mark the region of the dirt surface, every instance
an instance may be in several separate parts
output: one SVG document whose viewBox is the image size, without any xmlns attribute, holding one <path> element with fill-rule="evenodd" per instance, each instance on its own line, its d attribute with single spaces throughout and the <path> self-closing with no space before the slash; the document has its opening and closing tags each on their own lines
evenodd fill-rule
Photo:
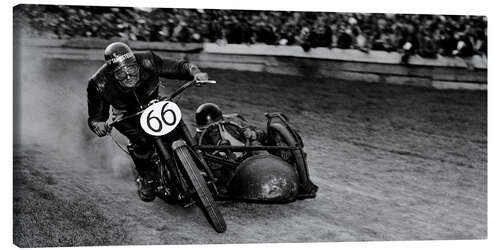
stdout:
<svg viewBox="0 0 500 250">
<path fill-rule="evenodd" d="M 215 102 L 226 112 L 240 113 L 254 123 L 263 125 L 265 112 L 281 111 L 288 115 L 303 137 L 312 179 L 319 187 L 318 198 L 280 205 L 233 202 L 218 202 L 228 226 L 228 231 L 220 235 L 213 230 L 197 206 L 186 209 L 158 201 L 143 204 L 137 197 L 129 158 L 114 145 L 110 137 L 98 138 L 87 129 L 86 80 L 102 63 L 94 61 L 42 59 L 34 53 L 22 53 L 15 65 L 14 98 L 15 102 L 14 189 L 14 242 L 19 246 L 62 246 L 85 245 L 293 242 L 395 240 L 452 239 L 484 239 L 487 235 L 487 102 L 485 92 L 446 91 L 353 82 L 234 71 L 208 70 L 210 76 L 218 81 L 217 85 L 189 90 L 179 102 L 188 121 L 192 122 L 194 109 L 203 102 Z M 171 92 L 181 83 L 169 80 L 162 93 Z"/>
</svg>

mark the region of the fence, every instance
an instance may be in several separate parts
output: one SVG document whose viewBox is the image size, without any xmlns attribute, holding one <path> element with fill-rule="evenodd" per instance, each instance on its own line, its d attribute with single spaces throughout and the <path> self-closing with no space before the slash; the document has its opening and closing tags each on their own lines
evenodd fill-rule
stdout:
<svg viewBox="0 0 500 250">
<path fill-rule="evenodd" d="M 128 42 L 134 50 L 152 50 L 162 56 L 183 57 L 195 63 L 204 68 L 212 68 L 227 69 L 295 75 L 322 77 L 387 84 L 407 85 L 442 89 L 460 89 L 487 90 L 487 60 L 478 56 L 470 58 L 451 58 L 439 57 L 435 59 L 426 59 L 419 56 L 412 56 L 407 64 L 401 64 L 401 54 L 395 52 L 371 51 L 367 53 L 352 49 L 336 49 L 320 48 L 312 49 L 308 52 L 304 52 L 300 46 L 245 45 L 233 44 L 226 45 L 190 43 L 185 44 L 164 42 Z M 15 45 L 20 44 L 24 47 L 40 51 L 46 57 L 73 59 L 102 60 L 103 56 L 103 50 L 111 41 L 94 39 L 57 40 L 37 39 L 15 41 Z"/>
</svg>

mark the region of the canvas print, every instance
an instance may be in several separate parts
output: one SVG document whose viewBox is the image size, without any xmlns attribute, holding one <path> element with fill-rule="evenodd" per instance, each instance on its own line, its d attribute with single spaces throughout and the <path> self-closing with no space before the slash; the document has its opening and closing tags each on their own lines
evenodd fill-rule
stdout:
<svg viewBox="0 0 500 250">
<path fill-rule="evenodd" d="M 376 13 L 203 9 L 112 7 L 20 4 L 14 7 L 14 74 L 13 243 L 19 247 L 255 243 L 486 239 L 487 231 L 487 16 L 404 13 Z"/>
</svg>

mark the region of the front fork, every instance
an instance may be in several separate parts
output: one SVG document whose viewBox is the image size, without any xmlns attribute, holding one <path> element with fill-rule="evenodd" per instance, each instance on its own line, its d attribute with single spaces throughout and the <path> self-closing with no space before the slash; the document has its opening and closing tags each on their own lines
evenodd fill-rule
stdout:
<svg viewBox="0 0 500 250">
<path fill-rule="evenodd" d="M 187 184 L 182 177 L 181 174 L 175 164 L 174 160 L 169 152 L 165 146 L 161 137 L 154 137 L 154 142 L 159 153 L 161 159 L 166 165 L 168 169 L 164 169 L 164 165 L 160 164 L 160 180 L 161 178 L 163 188 L 167 188 L 166 192 L 167 196 L 169 193 L 167 184 L 170 182 L 173 182 L 174 186 L 178 188 L 177 197 L 178 200 L 182 200 L 185 198 L 185 194 L 189 193 L 189 188 Z"/>
</svg>

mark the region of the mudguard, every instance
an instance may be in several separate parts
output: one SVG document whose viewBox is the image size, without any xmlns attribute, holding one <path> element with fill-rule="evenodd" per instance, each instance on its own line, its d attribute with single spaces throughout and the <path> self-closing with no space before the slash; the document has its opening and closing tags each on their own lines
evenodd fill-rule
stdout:
<svg viewBox="0 0 500 250">
<path fill-rule="evenodd" d="M 228 185 L 229 195 L 234 199 L 254 202 L 271 203 L 285 203 L 295 201 L 298 191 L 298 177 L 295 168 L 280 158 L 276 156 L 268 154 L 258 155 L 249 157 L 239 164 L 235 171 L 233 176 L 230 180 Z"/>
</svg>

